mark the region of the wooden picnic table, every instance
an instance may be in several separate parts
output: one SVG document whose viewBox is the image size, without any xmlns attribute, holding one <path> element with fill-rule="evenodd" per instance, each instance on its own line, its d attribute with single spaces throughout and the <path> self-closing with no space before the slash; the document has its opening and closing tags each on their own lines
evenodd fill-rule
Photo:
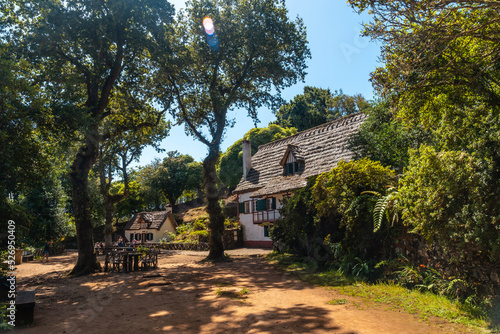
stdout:
<svg viewBox="0 0 500 334">
<path fill-rule="evenodd" d="M 120 270 L 120 265 L 124 272 L 136 271 L 140 269 L 139 263 L 142 259 L 143 265 L 143 269 L 147 269 L 149 267 L 157 267 L 158 250 L 153 249 L 147 250 L 144 253 L 137 251 L 137 249 L 130 247 L 114 247 L 105 251 L 105 271 L 108 271 L 109 265 L 111 264 L 113 269 Z"/>
</svg>

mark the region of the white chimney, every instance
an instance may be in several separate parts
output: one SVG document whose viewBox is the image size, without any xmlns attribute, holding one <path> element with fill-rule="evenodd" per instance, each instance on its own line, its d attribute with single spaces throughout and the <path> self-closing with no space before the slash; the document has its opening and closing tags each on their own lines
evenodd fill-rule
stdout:
<svg viewBox="0 0 500 334">
<path fill-rule="evenodd" d="M 243 140 L 242 144 L 243 162 L 243 176 L 244 180 L 247 180 L 248 173 L 252 167 L 251 162 L 251 141 L 247 140 Z"/>
</svg>

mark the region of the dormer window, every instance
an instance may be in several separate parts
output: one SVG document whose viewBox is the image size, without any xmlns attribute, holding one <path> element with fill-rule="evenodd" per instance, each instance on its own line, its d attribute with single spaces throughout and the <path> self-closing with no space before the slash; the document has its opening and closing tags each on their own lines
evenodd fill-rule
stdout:
<svg viewBox="0 0 500 334">
<path fill-rule="evenodd" d="M 286 151 L 281 160 L 280 163 L 283 167 L 283 175 L 288 176 L 286 175 L 291 175 L 296 174 L 302 171 L 304 166 L 304 160 L 301 155 L 299 147 L 289 144 Z"/>
<path fill-rule="evenodd" d="M 288 163 L 284 165 L 284 176 L 291 175 L 298 173 L 301 168 L 301 163 L 297 161 L 289 163 Z"/>
</svg>

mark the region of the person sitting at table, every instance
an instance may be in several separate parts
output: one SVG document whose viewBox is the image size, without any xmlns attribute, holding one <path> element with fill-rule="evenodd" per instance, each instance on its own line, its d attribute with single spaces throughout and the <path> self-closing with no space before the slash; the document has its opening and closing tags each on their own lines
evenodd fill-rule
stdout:
<svg viewBox="0 0 500 334">
<path fill-rule="evenodd" d="M 120 236 L 118 243 L 118 247 L 124 247 L 124 243 L 122 238 Z"/>
<path fill-rule="evenodd" d="M 134 238 L 133 237 L 132 243 L 134 247 L 136 246 L 137 242 L 138 241 Z"/>
</svg>

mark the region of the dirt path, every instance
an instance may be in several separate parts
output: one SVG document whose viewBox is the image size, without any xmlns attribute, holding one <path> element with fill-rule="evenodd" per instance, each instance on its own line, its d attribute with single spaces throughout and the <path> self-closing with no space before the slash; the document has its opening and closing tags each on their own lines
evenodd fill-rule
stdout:
<svg viewBox="0 0 500 334">
<path fill-rule="evenodd" d="M 37 262 L 25 263 L 18 267 L 18 288 L 37 290 L 37 303 L 35 311 L 35 325 L 28 328 L 16 328 L 16 333 L 66 333 L 70 334 L 85 333 L 294 333 L 454 333 L 465 332 L 464 328 L 436 322 L 425 323 L 408 314 L 375 307 L 360 309 L 352 297 L 340 296 L 333 291 L 303 283 L 294 275 L 282 272 L 259 258 L 266 251 L 238 250 L 231 253 L 232 262 L 214 265 L 199 262 L 206 254 L 198 252 L 171 252 L 161 255 L 158 270 L 126 274 L 116 273 L 99 273 L 85 277 L 69 278 L 63 275 L 76 262 L 76 254 L 72 253 L 52 258 L 48 265 Z M 329 300 L 345 297 L 349 302 L 344 305 L 328 305 Z"/>
</svg>

